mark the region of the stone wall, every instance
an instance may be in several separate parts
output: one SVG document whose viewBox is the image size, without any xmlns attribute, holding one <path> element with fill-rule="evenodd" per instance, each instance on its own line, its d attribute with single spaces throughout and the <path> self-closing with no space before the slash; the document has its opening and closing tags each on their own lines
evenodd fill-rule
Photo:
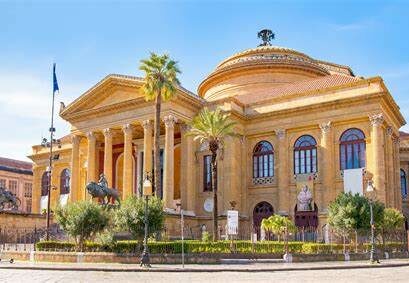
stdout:
<svg viewBox="0 0 409 283">
<path fill-rule="evenodd" d="M 34 228 L 41 228 L 46 226 L 46 216 L 38 214 L 32 214 L 17 212 L 8 212 L 2 211 L 4 212 L 0 212 L 0 227 L 15 228 L 23 228 L 27 229 Z M 53 219 L 51 217 L 50 221 L 53 223 Z"/>
</svg>

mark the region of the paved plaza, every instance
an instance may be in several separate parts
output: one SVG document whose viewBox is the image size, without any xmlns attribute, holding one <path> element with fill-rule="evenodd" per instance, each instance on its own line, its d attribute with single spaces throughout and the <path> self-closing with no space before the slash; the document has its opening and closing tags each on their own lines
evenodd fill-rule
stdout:
<svg viewBox="0 0 409 283">
<path fill-rule="evenodd" d="M 311 270 L 289 271 L 261 272 L 170 272 L 166 273 L 162 272 L 114 272 L 92 271 L 61 271 L 39 270 L 26 270 L 6 269 L 0 270 L 0 282 L 8 282 L 12 283 L 25 282 L 58 282 L 62 283 L 69 282 L 163 282 L 169 283 L 174 282 L 182 283 L 183 282 L 245 282 L 284 282 L 288 283 L 295 282 L 349 282 L 369 282 L 373 283 L 378 282 L 408 282 L 409 274 L 409 267 L 389 267 L 387 268 L 381 268 L 330 270 Z"/>
<path fill-rule="evenodd" d="M 283 263 L 264 262 L 241 264 L 195 265 L 186 265 L 184 269 L 179 265 L 154 265 L 149 271 L 142 269 L 137 265 L 127 264 L 88 264 L 38 263 L 18 262 L 12 265 L 3 261 L 0 265 L 0 282 L 92 282 L 164 282 L 168 283 L 175 282 L 235 282 L 283 282 L 287 283 L 294 282 L 347 282 L 408 282 L 409 274 L 409 260 L 404 258 L 399 260 L 385 260 L 379 265 L 370 265 L 367 261 L 298 263 L 287 264 Z"/>
</svg>

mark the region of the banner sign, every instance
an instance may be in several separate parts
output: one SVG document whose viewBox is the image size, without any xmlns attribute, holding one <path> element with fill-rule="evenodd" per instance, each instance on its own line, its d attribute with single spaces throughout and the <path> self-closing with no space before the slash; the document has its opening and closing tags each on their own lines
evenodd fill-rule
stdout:
<svg viewBox="0 0 409 283">
<path fill-rule="evenodd" d="M 314 209 L 313 193 L 314 181 L 314 174 L 300 174 L 296 176 L 297 206 L 297 211 L 313 211 Z"/>
<path fill-rule="evenodd" d="M 238 217 L 239 215 L 237 210 L 228 210 L 227 213 L 227 231 L 229 235 L 237 235 L 238 233 L 239 217 Z"/>
<path fill-rule="evenodd" d="M 358 193 L 359 195 L 363 195 L 363 171 L 362 167 L 357 169 L 347 169 L 343 171 L 344 187 L 344 192 L 346 193 L 350 192 L 354 194 Z"/>
</svg>

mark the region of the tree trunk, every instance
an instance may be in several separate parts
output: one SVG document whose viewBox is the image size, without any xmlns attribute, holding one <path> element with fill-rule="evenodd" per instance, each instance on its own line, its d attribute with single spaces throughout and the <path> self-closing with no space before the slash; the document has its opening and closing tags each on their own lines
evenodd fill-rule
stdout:
<svg viewBox="0 0 409 283">
<path fill-rule="evenodd" d="M 154 132 L 154 184 L 155 194 L 158 198 L 162 199 L 161 175 L 160 156 L 160 123 L 161 101 L 161 95 L 160 93 L 156 95 L 155 104 L 155 109 Z M 151 154 L 149 153 L 144 153 L 147 154 Z"/>
<path fill-rule="evenodd" d="M 218 145 L 215 141 L 215 143 L 210 143 L 209 146 L 212 153 L 212 179 L 213 201 L 213 241 L 217 241 L 218 239 L 218 206 L 217 185 L 217 153 Z"/>
</svg>

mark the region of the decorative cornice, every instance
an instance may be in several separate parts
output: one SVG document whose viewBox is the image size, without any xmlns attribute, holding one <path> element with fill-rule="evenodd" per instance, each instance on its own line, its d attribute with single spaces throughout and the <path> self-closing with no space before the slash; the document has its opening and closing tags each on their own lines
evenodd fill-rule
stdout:
<svg viewBox="0 0 409 283">
<path fill-rule="evenodd" d="M 326 134 L 330 132 L 331 128 L 331 121 L 326 122 L 322 123 L 319 126 L 323 134 Z"/>
<path fill-rule="evenodd" d="M 382 113 L 379 113 L 375 114 L 369 115 L 369 119 L 371 123 L 371 125 L 377 127 L 375 126 L 380 126 L 382 125 L 384 121 L 384 117 Z"/>
</svg>

